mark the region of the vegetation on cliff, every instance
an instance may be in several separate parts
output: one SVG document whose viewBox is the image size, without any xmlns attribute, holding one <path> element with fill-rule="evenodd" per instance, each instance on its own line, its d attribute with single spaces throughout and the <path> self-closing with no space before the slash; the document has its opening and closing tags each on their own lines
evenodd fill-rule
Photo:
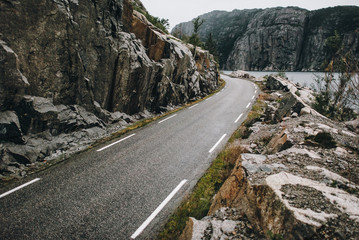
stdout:
<svg viewBox="0 0 359 240">
<path fill-rule="evenodd" d="M 359 69 L 358 60 L 351 51 L 346 52 L 342 39 L 336 30 L 335 34 L 326 40 L 325 45 L 329 52 L 332 53 L 332 57 L 327 65 L 325 69 L 326 73 L 324 77 L 318 77 L 316 80 L 316 88 L 317 92 L 315 96 L 315 100 L 314 107 L 317 111 L 330 118 L 341 121 L 346 121 L 351 120 L 356 117 L 355 109 L 359 109 Z"/>
<path fill-rule="evenodd" d="M 189 36 L 184 34 L 180 34 L 177 32 L 173 32 L 174 36 L 180 38 L 181 40 L 194 46 L 194 53 L 196 48 L 196 47 L 200 47 L 204 49 L 209 51 L 214 57 L 217 63 L 219 63 L 218 53 L 217 48 L 217 44 L 214 39 L 212 33 L 209 33 L 207 37 L 204 42 L 202 41 L 200 36 L 199 33 L 201 26 L 204 24 L 205 20 L 204 20 L 199 17 L 196 18 L 192 20 L 193 26 L 193 31 L 191 35 Z"/>
<path fill-rule="evenodd" d="M 135 2 L 133 2 L 132 5 L 134 10 L 138 11 L 139 12 L 145 16 L 147 20 L 153 24 L 153 25 L 161 30 L 165 33 L 167 34 L 169 33 L 168 30 L 170 25 L 169 24 L 169 20 L 167 19 L 156 17 L 150 14 L 147 10 L 140 6 Z"/>
</svg>

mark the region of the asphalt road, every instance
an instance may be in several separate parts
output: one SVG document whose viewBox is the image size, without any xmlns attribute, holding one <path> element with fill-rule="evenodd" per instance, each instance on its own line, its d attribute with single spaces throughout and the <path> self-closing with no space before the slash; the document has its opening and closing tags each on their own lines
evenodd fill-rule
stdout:
<svg viewBox="0 0 359 240">
<path fill-rule="evenodd" d="M 205 101 L 141 128 L 104 145 L 76 156 L 71 159 L 25 179 L 21 182 L 0 191 L 0 195 L 10 189 L 35 179 L 31 184 L 0 198 L 0 239 L 145 239 L 152 239 L 168 217 L 190 191 L 209 166 L 231 135 L 244 119 L 254 100 L 257 92 L 254 84 L 247 81 L 222 76 L 227 82 L 224 90 Z M 99 151 L 113 142 L 118 142 L 105 149 Z M 147 218 L 147 224 L 143 225 Z"/>
</svg>

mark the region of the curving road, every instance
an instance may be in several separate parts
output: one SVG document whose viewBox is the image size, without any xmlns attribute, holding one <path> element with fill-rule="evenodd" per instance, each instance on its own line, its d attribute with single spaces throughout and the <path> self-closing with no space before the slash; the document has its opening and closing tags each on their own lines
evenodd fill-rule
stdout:
<svg viewBox="0 0 359 240">
<path fill-rule="evenodd" d="M 177 207 L 184 196 L 188 194 L 235 130 L 240 124 L 251 107 L 257 93 L 254 83 L 223 76 L 227 83 L 225 89 L 207 100 L 130 133 L 122 138 L 76 156 L 72 159 L 24 179 L 22 183 L 0 190 L 0 239 L 151 239 L 171 213 Z M 18 191 L 6 192 L 19 186 Z M 20 185 L 28 182 L 27 186 Z"/>
</svg>

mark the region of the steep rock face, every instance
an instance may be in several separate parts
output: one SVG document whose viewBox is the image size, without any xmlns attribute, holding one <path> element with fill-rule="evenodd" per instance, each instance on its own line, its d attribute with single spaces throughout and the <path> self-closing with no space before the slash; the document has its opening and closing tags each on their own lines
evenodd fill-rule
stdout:
<svg viewBox="0 0 359 240">
<path fill-rule="evenodd" d="M 226 67 L 233 68 L 255 70 L 273 70 L 280 69 L 294 71 L 298 64 L 303 41 L 304 25 L 306 17 L 306 10 L 291 8 L 279 8 L 277 9 L 267 9 L 257 14 L 248 25 L 248 29 L 244 36 L 238 39 L 234 45 L 234 49 L 229 56 Z"/>
<path fill-rule="evenodd" d="M 217 43 L 221 68 L 231 70 L 259 70 L 312 71 L 322 70 L 322 64 L 329 61 L 333 53 L 325 46 L 326 39 L 338 32 L 341 38 L 345 51 L 351 51 L 355 56 L 359 57 L 359 8 L 354 6 L 341 6 L 332 8 L 321 9 L 316 11 L 309 11 L 295 7 L 247 10 L 235 10 L 231 12 L 217 11 L 199 16 L 205 20 L 199 32 L 200 36 L 203 41 L 207 38 L 208 34 L 212 33 L 213 38 Z M 172 32 L 180 36 L 193 34 L 193 22 L 187 22 L 176 25 Z"/>
<path fill-rule="evenodd" d="M 6 110 L 13 104 L 11 103 L 16 103 L 20 100 L 20 96 L 24 94 L 26 89 L 29 85 L 29 84 L 25 76 L 21 73 L 20 69 L 18 56 L 16 54 L 5 42 L 0 40 L 0 101 L 0 111 Z"/>
<path fill-rule="evenodd" d="M 78 150 L 77 144 L 90 142 L 108 132 L 108 124 L 117 123 L 114 129 L 118 129 L 136 119 L 127 115 L 139 114 L 137 119 L 149 115 L 148 111 L 156 113 L 164 111 L 170 106 L 178 105 L 204 96 L 217 88 L 219 74 L 212 56 L 206 52 L 198 51 L 198 57 L 194 57 L 190 48 L 171 36 L 164 34 L 149 23 L 145 17 L 133 10 L 132 4 L 136 4 L 143 8 L 141 1 L 117 0 L 92 1 L 88 0 L 48 0 L 10 1 L 0 0 L 0 18 L 7 21 L 0 21 L 0 137 L 2 145 L 0 145 L 0 178 L 3 171 L 8 172 L 8 165 L 16 166 L 26 163 L 43 160 L 57 151 L 62 152 L 71 147 Z M 21 149 L 22 154 L 11 154 L 9 147 Z M 36 158 L 32 158 L 32 152 L 36 152 Z M 13 145 L 20 143 L 25 145 Z"/>
<path fill-rule="evenodd" d="M 158 81 L 158 76 L 162 75 L 165 64 L 155 63 L 151 60 L 159 61 L 164 58 L 179 61 L 186 61 L 186 67 L 190 68 L 193 74 L 195 70 L 191 54 L 188 50 L 183 54 L 185 59 L 181 59 L 174 50 L 175 45 L 182 45 L 174 41 L 167 41 L 166 37 L 147 27 L 148 23 L 143 23 L 140 30 L 137 25 L 132 25 L 137 19 L 132 17 L 132 8 L 129 2 L 111 0 L 98 2 L 86 1 L 80 3 L 76 1 L 60 1 L 44 0 L 34 2 L 30 1 L 9 3 L 8 1 L 1 1 L 1 19 L 9 19 L 0 23 L 2 39 L 12 50 L 17 55 L 21 70 L 18 74 L 23 74 L 30 83 L 26 94 L 52 98 L 55 104 L 81 104 L 92 110 L 94 101 L 100 103 L 101 107 L 109 111 L 123 111 L 132 114 L 146 109 L 157 110 L 152 108 L 162 104 L 153 103 L 148 105 L 150 99 L 154 97 L 152 91 Z M 131 31 L 138 33 L 146 29 L 147 36 L 137 36 L 142 40 L 143 44 L 135 36 L 131 35 Z M 151 41 L 155 40 L 159 42 L 162 37 L 162 46 L 152 45 Z M 146 52 L 144 41 L 149 41 L 150 51 Z M 181 99 L 184 103 L 188 98 Z M 167 76 L 172 79 L 171 73 Z M 211 79 L 216 84 L 217 80 Z M 180 103 L 176 100 L 173 104 Z M 178 75 L 182 73 L 180 68 Z M 182 75 L 190 75 L 186 72 Z"/>
<path fill-rule="evenodd" d="M 344 49 L 344 51 L 351 51 L 355 56 L 359 56 L 359 7 L 336 7 L 334 8 L 330 8 L 313 11 L 308 14 L 304 37 L 303 46 L 299 67 L 304 70 L 312 70 L 321 69 L 322 64 L 329 61 L 331 55 L 325 45 L 325 42 L 327 38 L 334 35 L 335 31 L 341 36 Z"/>
</svg>

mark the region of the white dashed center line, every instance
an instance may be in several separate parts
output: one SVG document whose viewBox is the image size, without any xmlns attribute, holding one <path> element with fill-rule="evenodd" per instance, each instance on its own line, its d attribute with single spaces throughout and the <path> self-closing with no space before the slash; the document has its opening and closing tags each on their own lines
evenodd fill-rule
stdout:
<svg viewBox="0 0 359 240">
<path fill-rule="evenodd" d="M 159 122 L 159 124 L 164 122 L 178 115 L 176 114 L 173 115 Z"/>
<path fill-rule="evenodd" d="M 191 109 L 199 105 L 198 103 L 194 105 L 190 107 L 188 108 Z"/>
<path fill-rule="evenodd" d="M 23 188 L 40 180 L 40 178 L 37 178 L 29 182 L 15 188 L 11 190 L 0 195 L 0 198 L 2 198 L 10 194 Z"/>
<path fill-rule="evenodd" d="M 168 196 L 156 209 L 146 220 L 135 232 L 131 237 L 131 239 L 134 239 L 138 237 L 143 231 L 151 222 L 165 206 L 174 196 L 183 186 L 187 181 L 186 179 L 182 181 L 181 182 Z"/>
<path fill-rule="evenodd" d="M 243 113 L 241 114 L 240 115 L 235 121 L 235 123 L 237 123 L 243 115 Z"/>
<path fill-rule="evenodd" d="M 226 136 L 228 134 L 224 134 L 218 141 L 209 151 L 209 153 L 212 153 L 215 149 L 221 142 Z"/>
<path fill-rule="evenodd" d="M 134 136 L 136 134 L 131 134 L 133 135 L 130 135 L 113 143 L 111 144 L 109 144 L 109 145 L 97 150 L 97 152 L 100 152 L 112 146 L 121 142 Z"/>
</svg>

